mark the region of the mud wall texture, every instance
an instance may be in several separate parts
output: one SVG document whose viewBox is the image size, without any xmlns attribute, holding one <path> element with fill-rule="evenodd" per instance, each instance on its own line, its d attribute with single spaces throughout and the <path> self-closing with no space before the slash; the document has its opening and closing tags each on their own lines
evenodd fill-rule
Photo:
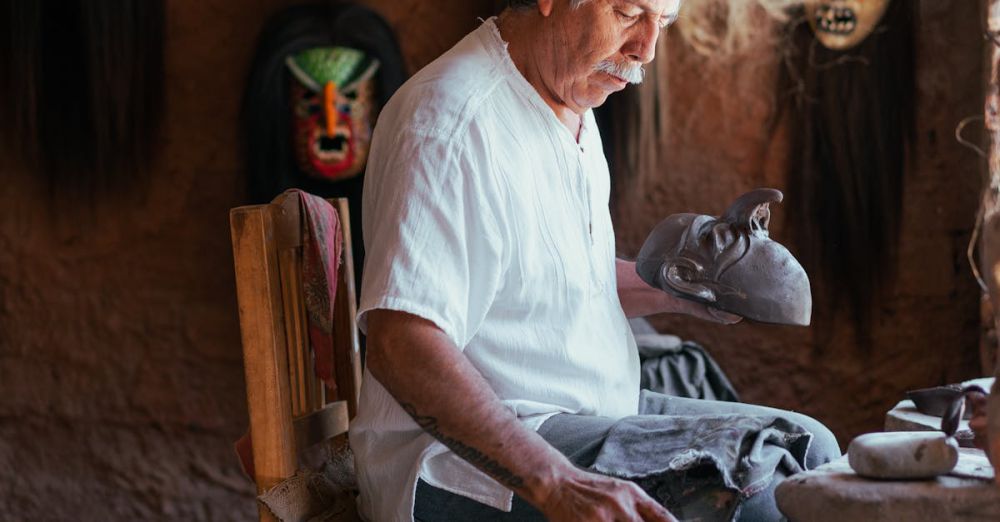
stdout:
<svg viewBox="0 0 1000 522">
<path fill-rule="evenodd" d="M 982 170 L 977 155 L 954 140 L 955 126 L 965 117 L 982 113 L 982 32 L 977 2 L 951 1 L 920 2 L 921 31 L 918 36 L 915 159 L 906 175 L 899 271 L 892 295 L 878 304 L 872 350 L 858 348 L 850 319 L 838 313 L 832 340 L 824 346 L 814 338 L 815 329 L 748 324 L 717 326 L 676 317 L 657 317 L 654 325 L 705 344 L 732 378 L 745 401 L 802 411 L 827 423 L 845 445 L 856 433 L 880 429 L 885 413 L 907 390 L 970 378 L 978 374 L 978 292 L 965 253 L 975 219 Z M 671 34 L 660 56 L 668 58 L 667 144 L 659 174 L 639 188 L 629 179 L 617 179 L 617 195 L 613 205 L 620 255 L 635 256 L 649 230 L 662 218 L 676 212 L 720 213 L 736 195 L 760 186 L 787 188 L 785 166 L 788 155 L 786 136 L 781 127 L 773 140 L 765 130 L 774 108 L 774 76 L 778 66 L 773 48 L 763 45 L 723 63 L 711 62 L 687 49 L 677 34 Z M 791 239 L 782 205 L 772 205 L 772 237 L 782 242 Z M 969 125 L 966 138 L 981 137 L 981 125 Z"/>
<path fill-rule="evenodd" d="M 0 470 L 0 520 L 251 520 L 256 516 L 251 487 L 237 467 L 230 443 L 245 430 L 246 411 L 227 212 L 245 200 L 237 144 L 237 111 L 255 37 L 266 17 L 292 2 L 287 0 L 173 0 L 168 2 L 167 113 L 160 154 L 149 173 L 149 192 L 132 198 L 101 201 L 92 209 L 50 204 L 32 174 L 0 162 Z M 978 163 L 950 137 L 956 122 L 980 109 L 980 31 L 973 1 L 937 0 L 923 2 L 928 27 L 921 39 L 918 159 L 908 179 L 902 267 L 898 294 L 882 308 L 876 349 L 868 357 L 852 349 L 848 330 L 825 355 L 815 355 L 808 331 L 749 325 L 718 327 L 676 318 L 656 318 L 657 325 L 708 345 L 748 400 L 806 411 L 829 423 L 841 437 L 878 426 L 879 418 L 904 389 L 970 376 L 974 373 L 977 295 L 963 258 L 974 215 Z M 708 67 L 670 36 L 673 137 L 663 175 L 644 194 L 613 201 L 622 254 L 635 253 L 647 230 L 662 216 L 682 210 L 712 210 L 735 194 L 758 185 L 780 186 L 781 149 L 762 141 L 761 122 L 768 110 L 766 92 L 753 90 L 766 69 L 731 64 Z M 495 1 L 367 0 L 395 27 L 411 72 L 440 54 L 493 10 Z M 781 239 L 780 218 L 773 226 Z"/>
<path fill-rule="evenodd" d="M 227 210 L 245 201 L 237 147 L 237 110 L 257 34 L 267 17 L 293 2 L 286 0 L 172 0 L 167 3 L 167 114 L 159 157 L 149 173 L 149 193 L 129 201 L 99 201 L 93 210 L 50 205 L 32 175 L 4 163 L 0 170 L 0 470 L 0 520 L 252 520 L 256 515 L 252 487 L 239 470 L 230 444 L 247 427 L 241 356 Z M 493 1 L 434 2 L 423 0 L 375 0 L 366 3 L 382 13 L 396 30 L 409 68 L 416 69 L 440 54 L 491 12 Z"/>
</svg>

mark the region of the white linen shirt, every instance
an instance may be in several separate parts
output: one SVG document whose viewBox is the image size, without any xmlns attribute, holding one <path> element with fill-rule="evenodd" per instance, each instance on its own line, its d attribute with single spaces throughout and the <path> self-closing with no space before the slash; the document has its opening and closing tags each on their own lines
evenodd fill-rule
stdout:
<svg viewBox="0 0 1000 522">
<path fill-rule="evenodd" d="M 434 322 L 463 352 L 504 402 L 528 428 L 536 429 L 552 415 L 560 412 L 619 417 L 638 413 L 639 365 L 637 350 L 617 295 L 613 231 L 608 208 L 611 180 L 592 112 L 586 112 L 579 143 L 514 66 L 492 18 L 408 81 L 385 106 L 376 125 L 364 186 L 363 225 L 366 256 L 358 323 L 366 331 L 366 312 L 377 308 L 407 312 Z M 360 486 L 359 510 L 368 521 L 411 521 L 417 477 L 436 487 L 509 511 L 513 493 L 461 459 L 422 430 L 368 371 L 364 373 L 359 410 L 349 429 Z"/>
</svg>

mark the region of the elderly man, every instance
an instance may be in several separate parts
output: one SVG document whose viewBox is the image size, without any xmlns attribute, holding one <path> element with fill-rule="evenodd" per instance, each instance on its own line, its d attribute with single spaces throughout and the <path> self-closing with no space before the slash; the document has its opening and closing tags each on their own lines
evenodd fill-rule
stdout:
<svg viewBox="0 0 1000 522">
<path fill-rule="evenodd" d="M 802 416 L 759 407 L 645 396 L 640 407 L 638 354 L 626 317 L 676 311 L 724 323 L 737 320 L 654 290 L 639 279 L 632 263 L 614 259 L 614 237 L 608 209 L 610 177 L 592 112 L 610 94 L 642 79 L 641 65 L 652 60 L 658 35 L 676 18 L 680 0 L 511 0 L 508 10 L 485 23 L 407 82 L 382 111 L 375 131 L 365 187 L 363 226 L 367 255 L 358 322 L 368 335 L 367 365 L 359 411 L 349 434 L 358 469 L 361 513 L 370 520 L 544 520 L 675 520 L 662 504 L 681 505 L 676 498 L 654 500 L 636 484 L 583 469 L 589 467 L 628 477 L 615 463 L 609 434 L 620 420 L 667 422 L 676 433 L 688 433 L 669 419 L 698 419 L 700 414 L 783 415 L 814 433 L 808 460 L 818 462 L 840 453 L 833 438 L 819 423 Z M 764 491 L 782 471 L 776 465 L 742 493 Z M 759 510 L 744 508 L 743 513 L 774 511 L 772 499 Z"/>
</svg>

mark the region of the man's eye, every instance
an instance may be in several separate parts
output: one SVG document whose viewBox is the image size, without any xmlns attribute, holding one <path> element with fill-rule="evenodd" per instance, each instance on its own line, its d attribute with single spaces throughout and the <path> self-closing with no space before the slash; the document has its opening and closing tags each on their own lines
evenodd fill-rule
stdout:
<svg viewBox="0 0 1000 522">
<path fill-rule="evenodd" d="M 640 18 L 641 14 L 629 14 L 617 9 L 615 11 L 618 16 L 623 22 L 630 23 L 634 23 Z"/>
</svg>

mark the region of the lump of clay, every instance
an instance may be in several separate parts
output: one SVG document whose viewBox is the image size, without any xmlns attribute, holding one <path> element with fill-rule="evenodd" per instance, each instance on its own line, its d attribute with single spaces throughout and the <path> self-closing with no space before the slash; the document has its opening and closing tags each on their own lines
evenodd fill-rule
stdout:
<svg viewBox="0 0 1000 522">
<path fill-rule="evenodd" d="M 769 238 L 769 203 L 782 201 L 782 194 L 779 190 L 763 188 L 752 191 L 738 198 L 721 217 L 696 214 L 673 214 L 656 226 L 647 238 L 636 261 L 636 271 L 645 282 L 679 297 L 700 302 L 717 309 L 761 322 L 808 326 L 811 318 L 811 293 L 809 279 L 801 265 L 784 246 Z"/>
<path fill-rule="evenodd" d="M 885 433 L 868 433 L 855 438 L 848 447 L 848 461 L 851 468 L 859 475 L 870 478 L 885 479 L 917 479 L 930 478 L 950 472 L 957 464 L 959 455 L 957 441 L 941 432 L 887 432 Z"/>
</svg>

